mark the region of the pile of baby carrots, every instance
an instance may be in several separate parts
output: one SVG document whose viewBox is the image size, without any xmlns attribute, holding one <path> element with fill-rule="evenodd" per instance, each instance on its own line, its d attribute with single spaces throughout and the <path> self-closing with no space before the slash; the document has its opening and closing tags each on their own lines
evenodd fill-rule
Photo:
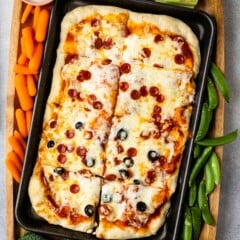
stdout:
<svg viewBox="0 0 240 240">
<path fill-rule="evenodd" d="M 20 42 L 20 46 L 18 58 L 13 70 L 15 73 L 15 77 L 14 81 L 16 94 L 19 103 L 19 107 L 15 111 L 16 128 L 14 130 L 12 135 L 7 139 L 12 149 L 6 156 L 6 166 L 16 182 L 20 182 L 21 173 L 25 154 L 27 140 L 30 128 L 33 110 L 34 100 L 37 93 L 37 85 L 44 49 L 44 43 L 46 39 L 50 16 L 51 6 L 33 6 L 28 4 L 24 6 L 20 21 L 21 23 Z"/>
</svg>

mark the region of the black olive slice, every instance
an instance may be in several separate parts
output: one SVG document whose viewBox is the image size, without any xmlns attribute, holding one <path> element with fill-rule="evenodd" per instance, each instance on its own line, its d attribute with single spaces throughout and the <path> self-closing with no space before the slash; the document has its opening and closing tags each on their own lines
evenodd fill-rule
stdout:
<svg viewBox="0 0 240 240">
<path fill-rule="evenodd" d="M 145 211 L 147 207 L 145 203 L 141 201 L 139 201 L 136 206 L 137 210 L 138 210 L 142 212 L 144 212 Z"/>
<path fill-rule="evenodd" d="M 81 130 L 83 127 L 83 123 L 79 121 L 80 122 L 76 122 L 75 125 L 75 129 L 77 129 Z"/>
<path fill-rule="evenodd" d="M 126 140 L 128 136 L 128 132 L 124 129 L 120 129 L 117 133 L 117 139 L 122 140 L 120 141 Z"/>
<path fill-rule="evenodd" d="M 86 158 L 85 161 L 86 166 L 91 167 L 93 167 L 95 164 L 95 159 L 91 158 Z"/>
<path fill-rule="evenodd" d="M 141 181 L 137 179 L 134 179 L 133 182 L 135 185 L 140 185 L 141 183 Z"/>
<path fill-rule="evenodd" d="M 62 175 L 65 171 L 66 170 L 62 167 L 58 167 L 54 169 L 54 173 L 60 175 Z"/>
<path fill-rule="evenodd" d="M 128 171 L 124 169 L 120 169 L 119 172 L 122 179 L 126 179 L 130 177 L 128 176 L 130 176 Z"/>
<path fill-rule="evenodd" d="M 86 215 L 89 217 L 92 217 L 94 215 L 95 209 L 93 205 L 87 205 L 84 210 Z"/>
<path fill-rule="evenodd" d="M 56 143 L 52 140 L 50 140 L 49 142 L 48 140 L 47 147 L 49 148 L 53 148 L 55 144 Z"/>
<path fill-rule="evenodd" d="M 148 152 L 148 159 L 153 162 L 157 161 L 158 160 L 160 156 L 158 152 L 152 150 Z"/>
<path fill-rule="evenodd" d="M 123 160 L 124 163 L 127 168 L 129 168 L 133 166 L 134 164 L 134 160 L 130 157 L 125 157 Z"/>
</svg>

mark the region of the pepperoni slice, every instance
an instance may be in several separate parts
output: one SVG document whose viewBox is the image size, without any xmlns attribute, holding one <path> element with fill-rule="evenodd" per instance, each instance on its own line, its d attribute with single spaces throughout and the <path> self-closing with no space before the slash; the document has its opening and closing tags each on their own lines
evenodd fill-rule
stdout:
<svg viewBox="0 0 240 240">
<path fill-rule="evenodd" d="M 142 86 L 140 89 L 140 92 L 141 96 L 146 97 L 148 95 L 148 91 L 146 86 Z"/>
<path fill-rule="evenodd" d="M 64 164 L 67 160 L 66 155 L 62 154 L 59 154 L 57 159 L 59 163 L 60 162 L 62 164 Z"/>
<path fill-rule="evenodd" d="M 61 153 L 65 153 L 67 150 L 67 146 L 63 144 L 59 144 L 57 147 L 58 152 Z"/>
<path fill-rule="evenodd" d="M 160 94 L 156 96 L 156 101 L 160 103 L 164 101 L 165 99 L 163 95 L 161 94 Z"/>
<path fill-rule="evenodd" d="M 102 47 L 103 43 L 102 39 L 99 37 L 97 38 L 96 39 L 94 43 L 94 47 L 97 49 L 100 49 Z"/>
<path fill-rule="evenodd" d="M 154 42 L 157 43 L 164 40 L 164 38 L 161 34 L 157 34 L 154 38 Z"/>
<path fill-rule="evenodd" d="M 151 86 L 149 91 L 151 96 L 155 97 L 156 96 L 159 94 L 159 90 L 158 87 L 154 86 Z"/>
<path fill-rule="evenodd" d="M 59 216 L 63 218 L 67 218 L 70 212 L 70 207 L 68 206 L 63 206 L 62 208 L 61 206 L 61 210 L 60 208 L 57 213 L 58 215 Z"/>
<path fill-rule="evenodd" d="M 147 184 L 151 184 L 155 181 L 156 177 L 156 171 L 154 170 L 149 170 L 147 173 L 147 175 L 145 181 Z"/>
<path fill-rule="evenodd" d="M 155 105 L 153 111 L 153 113 L 161 113 L 162 110 L 160 106 Z"/>
<path fill-rule="evenodd" d="M 133 157 L 137 155 L 137 149 L 132 147 L 127 150 L 127 154 L 129 157 Z"/>
<path fill-rule="evenodd" d="M 78 193 L 80 190 L 80 186 L 77 184 L 72 184 L 70 187 L 70 192 L 74 194 Z"/>
<path fill-rule="evenodd" d="M 141 96 L 141 93 L 140 92 L 136 90 L 132 90 L 131 94 L 131 98 L 134 100 L 138 100 Z"/>
<path fill-rule="evenodd" d="M 86 148 L 82 146 L 78 146 L 76 150 L 77 155 L 81 157 L 85 157 L 87 152 Z"/>
<path fill-rule="evenodd" d="M 88 102 L 91 104 L 93 104 L 97 99 L 96 95 L 92 94 L 90 94 L 89 97 Z"/>
<path fill-rule="evenodd" d="M 79 81 L 89 80 L 91 77 L 91 73 L 87 70 L 81 70 L 78 75 L 77 78 L 78 82 Z"/>
<path fill-rule="evenodd" d="M 99 26 L 100 23 L 98 19 L 92 19 L 91 24 L 92 27 L 96 27 Z"/>
<path fill-rule="evenodd" d="M 115 180 L 117 176 L 114 174 L 109 174 L 105 176 L 105 179 L 109 181 L 114 181 Z"/>
<path fill-rule="evenodd" d="M 147 58 L 149 58 L 151 55 L 151 50 L 148 48 L 144 48 L 143 47 L 142 52 L 143 50 L 142 57 Z"/>
<path fill-rule="evenodd" d="M 103 44 L 103 48 L 107 50 L 111 49 L 113 45 L 113 41 L 111 37 L 110 37 L 104 41 Z"/>
<path fill-rule="evenodd" d="M 75 135 L 75 133 L 73 129 L 69 129 L 71 130 L 67 130 L 65 133 L 66 137 L 70 139 L 74 137 Z"/>
<path fill-rule="evenodd" d="M 124 37 L 128 37 L 131 33 L 129 29 L 130 28 L 125 27 L 124 32 Z"/>
<path fill-rule="evenodd" d="M 176 54 L 174 59 L 176 64 L 180 64 L 178 65 L 184 64 L 185 60 L 185 56 L 182 54 Z"/>
<path fill-rule="evenodd" d="M 78 55 L 76 54 L 68 54 L 65 58 L 65 64 L 71 63 L 72 62 L 76 59 L 78 59 Z"/>
<path fill-rule="evenodd" d="M 69 95 L 72 99 L 73 98 L 77 97 L 77 90 L 75 89 L 69 89 L 68 92 L 68 97 Z"/>
<path fill-rule="evenodd" d="M 122 74 L 126 74 L 130 72 L 131 70 L 131 65 L 128 63 L 123 63 L 120 67 L 120 73 Z"/>
<path fill-rule="evenodd" d="M 121 82 L 119 83 L 119 87 L 123 92 L 124 90 L 124 92 L 128 90 L 129 86 L 130 85 L 126 82 Z"/>
<path fill-rule="evenodd" d="M 57 125 L 57 121 L 53 120 L 54 121 L 51 121 L 49 125 L 50 125 L 50 128 L 55 128 Z"/>
<path fill-rule="evenodd" d="M 93 108 L 97 110 L 99 110 L 103 108 L 103 104 L 99 101 L 97 101 L 93 103 Z"/>
</svg>

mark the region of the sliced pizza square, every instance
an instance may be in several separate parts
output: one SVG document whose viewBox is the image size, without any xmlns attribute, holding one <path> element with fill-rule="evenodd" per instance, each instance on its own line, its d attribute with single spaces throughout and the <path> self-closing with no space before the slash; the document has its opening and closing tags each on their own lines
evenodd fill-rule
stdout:
<svg viewBox="0 0 240 240">
<path fill-rule="evenodd" d="M 64 53 L 65 62 L 69 62 L 72 58 L 79 57 L 87 57 L 94 60 L 99 59 L 102 61 L 111 61 L 117 64 L 121 58 L 123 50 L 123 40 L 126 34 L 126 25 L 129 15 L 128 11 L 114 7 L 106 7 L 101 9 L 101 11 L 95 6 L 87 6 L 85 7 L 77 8 L 65 16 L 62 22 L 61 40 L 62 43 L 58 50 Z"/>
<path fill-rule="evenodd" d="M 88 60 L 84 61 L 76 61 L 70 64 L 65 65 L 62 69 L 62 78 L 59 91 L 55 90 L 58 88 L 53 85 L 53 90 L 48 100 L 44 118 L 43 129 L 39 149 L 38 159 L 45 165 L 58 166 L 62 166 L 69 170 L 74 171 L 82 169 L 88 169 L 97 175 L 102 175 L 105 157 L 105 146 L 110 131 L 111 123 L 111 119 L 113 115 L 117 92 L 119 74 L 118 67 L 112 64 L 104 65 L 97 63 L 92 64 Z M 78 77 L 83 71 L 89 78 L 79 81 Z"/>
<path fill-rule="evenodd" d="M 198 39 L 192 34 L 192 30 L 184 23 L 169 16 L 161 16 L 146 14 L 131 13 L 127 23 L 128 35 L 124 40 L 124 44 L 123 61 L 129 63 L 142 64 L 158 68 L 171 69 L 171 70 L 176 69 L 194 72 L 194 76 L 198 73 L 200 61 L 200 52 L 198 47 Z"/>
<path fill-rule="evenodd" d="M 34 212 L 51 224 L 59 225 L 63 227 L 72 229 L 83 232 L 92 233 L 96 225 L 95 220 L 100 193 L 101 179 L 97 177 L 95 177 L 88 173 L 74 172 L 68 171 L 61 167 L 54 168 L 50 166 L 42 165 L 37 161 L 29 186 L 29 192 L 30 198 Z"/>
<path fill-rule="evenodd" d="M 98 211 L 100 220 L 96 232 L 96 236 L 102 239 L 127 239 L 145 237 L 155 234 L 163 224 L 169 207 L 168 189 L 164 187 L 162 188 L 145 187 L 138 182 L 131 184 L 123 184 L 117 181 L 109 182 L 105 180 L 102 187 L 100 207 Z"/>
</svg>

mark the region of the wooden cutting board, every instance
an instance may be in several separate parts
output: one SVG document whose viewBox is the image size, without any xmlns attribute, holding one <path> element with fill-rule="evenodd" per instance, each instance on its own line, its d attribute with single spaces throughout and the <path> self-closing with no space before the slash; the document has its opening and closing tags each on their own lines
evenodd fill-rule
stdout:
<svg viewBox="0 0 240 240">
<path fill-rule="evenodd" d="M 18 54 L 20 24 L 20 18 L 24 5 L 20 0 L 14 0 L 10 43 L 9 61 L 8 82 L 7 95 L 6 118 L 6 137 L 10 136 L 13 132 L 15 124 L 14 117 L 14 111 L 17 103 L 16 102 L 14 86 L 14 74 L 13 70 Z M 199 0 L 199 4 L 197 8 L 206 12 L 215 18 L 217 23 L 217 35 L 216 48 L 217 50 L 214 59 L 216 63 L 224 73 L 224 16 L 222 0 Z M 7 240 L 16 240 L 22 231 L 23 231 L 17 223 L 14 217 L 14 208 L 17 190 L 17 186 L 8 171 L 5 171 L 6 204 L 6 220 Z M 224 102 L 222 97 L 220 97 L 219 105 L 215 115 L 216 120 L 212 132 L 213 136 L 220 136 L 223 134 L 224 118 Z M 220 186 L 217 186 L 211 195 L 210 200 L 210 204 L 211 210 L 217 223 L 220 190 Z M 216 228 L 208 225 L 204 225 L 200 238 L 200 240 L 212 240 L 216 238 Z M 222 159 L 222 146 L 216 149 L 219 156 Z M 6 153 L 11 150 L 10 146 L 6 143 Z"/>
</svg>

